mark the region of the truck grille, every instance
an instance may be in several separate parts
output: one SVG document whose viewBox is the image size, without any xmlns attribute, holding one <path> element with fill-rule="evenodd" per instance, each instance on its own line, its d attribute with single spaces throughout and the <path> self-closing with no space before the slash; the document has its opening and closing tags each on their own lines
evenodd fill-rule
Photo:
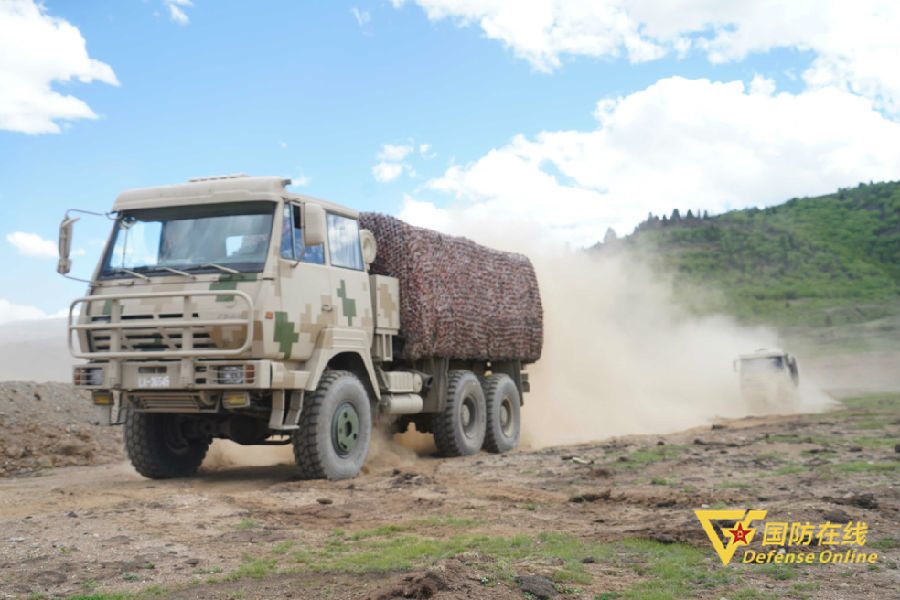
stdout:
<svg viewBox="0 0 900 600">
<path fill-rule="evenodd" d="M 234 310 L 241 316 L 221 318 L 204 318 L 193 310 L 198 298 L 220 296 L 219 291 L 193 290 L 191 291 L 89 296 L 77 299 L 71 304 L 68 323 L 70 352 L 77 358 L 99 359 L 118 358 L 145 358 L 148 352 L 160 358 L 215 357 L 235 356 L 247 351 L 251 346 L 253 335 L 253 303 L 249 295 L 239 290 L 229 290 L 229 296 L 242 308 Z M 76 351 L 72 345 L 72 332 L 79 334 L 85 351 Z M 168 311 L 148 312 L 147 306 L 165 305 Z M 75 310 L 80 304 L 81 314 L 75 323 Z M 125 313 L 136 308 L 143 309 L 137 314 Z M 183 307 L 182 312 L 172 312 L 172 307 Z"/>
</svg>

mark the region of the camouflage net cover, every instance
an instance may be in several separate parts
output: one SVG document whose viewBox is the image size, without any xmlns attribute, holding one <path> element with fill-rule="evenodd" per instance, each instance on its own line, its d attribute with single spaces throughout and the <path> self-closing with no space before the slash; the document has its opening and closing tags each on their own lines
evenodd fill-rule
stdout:
<svg viewBox="0 0 900 600">
<path fill-rule="evenodd" d="M 397 277 L 400 289 L 400 334 L 405 341 L 400 358 L 414 360 L 425 357 L 446 357 L 481 360 L 519 360 L 530 363 L 540 358 L 542 345 L 542 309 L 536 276 L 531 262 L 524 255 L 493 250 L 466 239 L 412 226 L 398 219 L 378 213 L 360 213 L 360 226 L 373 232 L 377 243 L 377 257 L 371 268 L 372 273 Z"/>
</svg>

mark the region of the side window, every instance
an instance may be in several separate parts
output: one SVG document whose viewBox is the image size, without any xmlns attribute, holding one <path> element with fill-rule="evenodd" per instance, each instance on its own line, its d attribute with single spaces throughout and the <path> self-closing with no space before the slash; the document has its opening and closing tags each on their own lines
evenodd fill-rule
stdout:
<svg viewBox="0 0 900 600">
<path fill-rule="evenodd" d="M 354 219 L 327 213 L 327 228 L 331 262 L 332 265 L 363 271 L 363 266 L 360 245 L 358 222 Z"/>
<path fill-rule="evenodd" d="M 324 264 L 324 245 L 306 247 L 304 253 L 303 235 L 301 224 L 301 208 L 297 205 L 284 205 L 281 246 L 281 257 L 288 259 L 295 260 L 302 255 L 301 262 Z"/>
</svg>

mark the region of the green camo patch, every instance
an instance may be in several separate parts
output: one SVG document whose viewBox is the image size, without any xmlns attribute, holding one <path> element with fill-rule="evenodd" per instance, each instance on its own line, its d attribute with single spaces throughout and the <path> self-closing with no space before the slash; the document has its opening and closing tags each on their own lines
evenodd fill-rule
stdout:
<svg viewBox="0 0 900 600">
<path fill-rule="evenodd" d="M 274 341 L 279 342 L 279 351 L 284 353 L 284 359 L 289 359 L 291 355 L 293 344 L 299 340 L 299 333 L 294 332 L 294 323 L 289 321 L 286 312 L 277 311 L 275 314 L 274 335 L 273 337 Z"/>
<path fill-rule="evenodd" d="M 211 283 L 209 289 L 210 291 L 223 290 L 237 290 L 237 283 L 246 282 L 252 282 L 257 281 L 258 273 L 240 273 L 234 274 L 228 273 L 224 273 L 219 276 L 218 281 Z M 216 296 L 215 302 L 230 302 L 234 300 L 234 295 L 228 295 L 226 296 Z"/>
<path fill-rule="evenodd" d="M 346 287 L 345 280 L 341 280 L 340 286 L 337 290 L 338 297 L 342 299 L 342 312 L 348 319 L 348 326 L 352 326 L 352 318 L 357 316 L 355 299 L 348 298 L 346 294 Z"/>
</svg>

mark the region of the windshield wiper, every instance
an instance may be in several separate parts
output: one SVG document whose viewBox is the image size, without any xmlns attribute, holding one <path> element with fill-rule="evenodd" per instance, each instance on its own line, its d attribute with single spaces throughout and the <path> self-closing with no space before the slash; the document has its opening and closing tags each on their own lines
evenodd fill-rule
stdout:
<svg viewBox="0 0 900 600">
<path fill-rule="evenodd" d="M 185 271 L 180 270 L 166 266 L 157 266 L 154 270 L 163 270 L 180 275 L 187 276 L 195 280 L 196 276 L 192 274 Z"/>
<path fill-rule="evenodd" d="M 117 268 L 112 272 L 123 272 L 149 281 L 150 277 L 138 272 L 123 268 Z"/>
<path fill-rule="evenodd" d="M 207 263 L 194 268 L 214 267 L 227 273 L 234 274 L 239 274 L 240 271 L 227 267 L 214 263 Z"/>
</svg>

